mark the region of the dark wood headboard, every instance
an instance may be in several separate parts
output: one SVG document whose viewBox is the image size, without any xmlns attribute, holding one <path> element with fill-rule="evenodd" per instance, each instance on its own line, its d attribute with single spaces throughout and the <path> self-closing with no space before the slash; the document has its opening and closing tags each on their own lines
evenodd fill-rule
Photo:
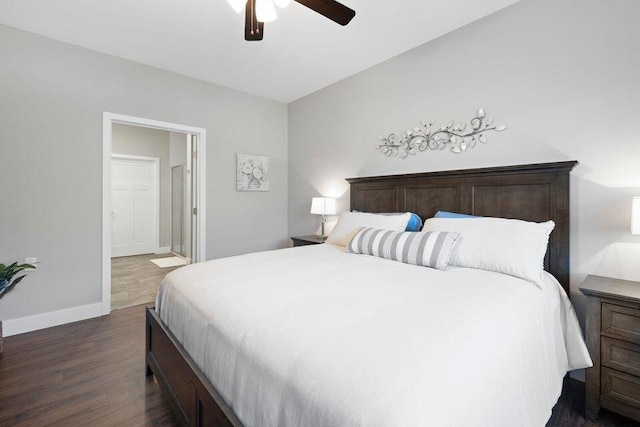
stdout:
<svg viewBox="0 0 640 427">
<path fill-rule="evenodd" d="M 553 220 L 556 225 L 551 235 L 544 265 L 545 269 L 555 276 L 569 294 L 569 174 L 578 161 L 562 162 L 435 172 L 384 176 L 349 178 L 351 201 L 351 209 L 366 212 L 414 212 L 424 219 L 432 217 L 439 210 L 450 211 L 475 215 L 508 218 L 539 222 Z"/>
</svg>

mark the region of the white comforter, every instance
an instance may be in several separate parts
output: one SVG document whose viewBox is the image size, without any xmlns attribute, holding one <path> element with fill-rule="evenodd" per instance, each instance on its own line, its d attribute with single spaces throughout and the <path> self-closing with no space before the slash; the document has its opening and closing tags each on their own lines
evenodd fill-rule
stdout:
<svg viewBox="0 0 640 427">
<path fill-rule="evenodd" d="M 246 426 L 544 426 L 559 395 L 565 371 L 592 365 L 570 302 L 553 277 L 547 276 L 540 287 L 510 276 L 473 269 L 453 268 L 445 272 L 369 256 L 345 253 L 342 247 L 326 244 L 251 254 L 192 265 L 167 274 L 156 301 L 156 311 Z"/>
</svg>

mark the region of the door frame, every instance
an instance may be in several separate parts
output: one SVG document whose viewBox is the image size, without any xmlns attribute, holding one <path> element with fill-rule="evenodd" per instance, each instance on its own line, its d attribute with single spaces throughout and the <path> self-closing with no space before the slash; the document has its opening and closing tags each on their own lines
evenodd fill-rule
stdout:
<svg viewBox="0 0 640 427">
<path fill-rule="evenodd" d="M 151 164 L 154 170 L 155 178 L 154 184 L 155 188 L 153 193 L 154 201 L 154 219 L 155 223 L 153 228 L 154 230 L 153 236 L 154 252 L 158 252 L 160 245 L 159 238 L 160 218 L 160 159 L 156 157 L 151 157 L 132 155 L 112 153 L 111 156 L 111 160 L 127 160 L 142 161 Z M 111 198 L 110 203 L 111 205 Z"/>
<path fill-rule="evenodd" d="M 190 126 L 107 112 L 103 112 L 103 157 L 102 166 L 103 172 L 102 209 L 102 315 L 110 314 L 111 310 L 111 167 L 112 141 L 112 125 L 116 123 L 176 132 L 193 134 L 197 136 L 197 157 L 192 160 L 196 163 L 196 175 L 192 178 L 197 182 L 193 206 L 197 208 L 197 214 L 194 221 L 197 225 L 197 232 L 192 235 L 196 252 L 193 262 L 200 262 L 206 260 L 206 129 Z"/>
</svg>

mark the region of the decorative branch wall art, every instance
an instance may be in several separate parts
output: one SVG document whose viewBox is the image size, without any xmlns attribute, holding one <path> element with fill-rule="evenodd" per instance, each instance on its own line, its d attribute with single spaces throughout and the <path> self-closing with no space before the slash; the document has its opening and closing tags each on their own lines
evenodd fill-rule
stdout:
<svg viewBox="0 0 640 427">
<path fill-rule="evenodd" d="M 399 156 L 403 159 L 420 151 L 433 150 L 443 150 L 449 146 L 452 152 L 459 154 L 470 148 L 474 148 L 478 142 L 487 144 L 486 132 L 500 132 L 508 129 L 503 125 L 495 125 L 493 116 L 486 118 L 485 112 L 481 107 L 478 111 L 476 116 L 469 121 L 470 127 L 465 123 L 457 123 L 452 120 L 438 129 L 431 128 L 436 121 L 432 121 L 428 123 L 420 122 L 420 126 L 403 132 L 398 136 L 393 133 L 386 137 L 380 137 L 383 143 L 376 147 L 380 152 L 388 157 L 395 157 Z"/>
</svg>

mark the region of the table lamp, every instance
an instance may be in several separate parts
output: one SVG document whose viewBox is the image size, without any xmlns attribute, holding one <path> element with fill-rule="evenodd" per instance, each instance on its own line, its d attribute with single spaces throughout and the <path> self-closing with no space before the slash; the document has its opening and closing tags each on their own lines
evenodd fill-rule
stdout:
<svg viewBox="0 0 640 427">
<path fill-rule="evenodd" d="M 325 215 L 335 215 L 336 213 L 335 199 L 328 198 L 324 197 L 313 197 L 311 207 L 310 213 L 315 214 L 322 215 L 321 236 L 325 237 L 325 226 L 326 220 Z"/>
</svg>

